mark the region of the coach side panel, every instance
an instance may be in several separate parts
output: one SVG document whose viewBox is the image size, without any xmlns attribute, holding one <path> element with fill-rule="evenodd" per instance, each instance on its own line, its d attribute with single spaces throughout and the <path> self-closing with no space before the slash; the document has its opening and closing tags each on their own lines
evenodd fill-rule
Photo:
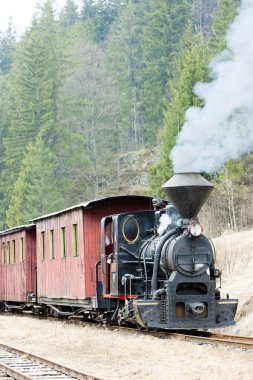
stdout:
<svg viewBox="0 0 253 380">
<path fill-rule="evenodd" d="M 35 262 L 34 264 L 35 256 L 35 232 L 23 230 L 15 233 L 6 234 L 0 237 L 1 253 L 1 270 L 2 274 L 1 279 L 1 299 L 4 301 L 17 302 L 19 303 L 28 301 L 28 295 L 31 293 L 35 293 Z"/>
<path fill-rule="evenodd" d="M 82 236 L 83 225 L 82 210 L 78 209 L 43 219 L 37 222 L 37 264 L 38 276 L 37 281 L 39 302 L 43 303 L 45 299 L 54 303 L 68 302 L 82 300 L 86 298 L 84 286 L 84 271 L 83 248 L 83 234 Z"/>
</svg>

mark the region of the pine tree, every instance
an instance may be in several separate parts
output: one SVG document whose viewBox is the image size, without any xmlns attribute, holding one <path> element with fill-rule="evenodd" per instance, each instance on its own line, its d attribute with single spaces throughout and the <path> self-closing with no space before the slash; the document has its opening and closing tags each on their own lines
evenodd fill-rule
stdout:
<svg viewBox="0 0 253 380">
<path fill-rule="evenodd" d="M 120 2 L 116 0 L 83 0 L 83 5 L 81 11 L 81 17 L 84 23 L 87 27 L 87 31 L 89 32 L 93 42 L 99 43 L 105 40 L 112 24 L 117 17 L 119 8 L 124 7 L 124 1 Z"/>
<path fill-rule="evenodd" d="M 217 0 L 194 0 L 192 8 L 192 23 L 193 27 L 196 32 L 201 32 L 206 38 L 210 38 L 212 34 L 213 15 L 216 11 L 217 7 Z"/>
<path fill-rule="evenodd" d="M 232 22 L 236 15 L 241 0 L 217 0 L 217 9 L 214 15 L 213 24 L 213 36 L 209 45 L 212 46 L 214 51 L 213 54 L 216 54 L 222 51 L 226 47 L 226 43 L 225 38 L 226 32 L 229 26 Z"/>
<path fill-rule="evenodd" d="M 59 18 L 60 24 L 63 28 L 69 28 L 71 27 L 78 22 L 79 19 L 78 8 L 74 0 L 67 0 L 62 10 L 61 10 Z"/>
<path fill-rule="evenodd" d="M 130 138 L 135 149 L 144 144 L 153 145 L 157 131 L 162 125 L 165 98 L 168 97 L 168 80 L 173 76 L 173 67 L 171 63 L 177 44 L 181 37 L 187 23 L 191 16 L 191 0 L 180 2 L 173 0 L 149 0 L 145 2 L 134 0 L 128 2 L 127 7 L 122 10 L 112 30 L 112 34 L 109 43 L 109 49 L 112 69 L 120 88 L 122 109 L 121 116 L 122 131 L 128 139 Z"/>
<path fill-rule="evenodd" d="M 69 116 L 66 116 L 63 111 L 64 125 L 60 125 L 59 132 L 58 143 L 53 150 L 57 157 L 56 162 L 55 176 L 57 177 L 57 182 L 63 198 L 64 207 L 68 207 L 74 204 L 82 203 L 86 199 L 90 199 L 91 189 L 89 181 L 89 175 L 92 165 L 86 149 L 86 145 L 85 136 L 72 125 L 73 118 Z M 68 102 L 67 109 L 71 108 L 76 111 L 78 107 L 71 107 Z M 77 115 L 75 115 L 75 122 Z"/>
<path fill-rule="evenodd" d="M 12 191 L 20 173 L 20 166 L 25 155 L 28 145 L 34 142 L 39 132 L 42 128 L 46 128 L 47 132 L 45 143 L 53 146 L 56 142 L 56 133 L 58 121 L 57 97 L 64 73 L 63 67 L 64 57 L 59 40 L 59 36 L 58 25 L 55 18 L 52 1 L 46 1 L 41 10 L 41 15 L 34 18 L 31 28 L 26 32 L 19 43 L 14 59 L 13 66 L 11 86 L 15 111 L 12 118 L 11 126 L 8 130 L 7 136 L 4 140 L 5 158 L 4 162 L 5 167 L 2 173 L 2 179 L 6 178 L 1 189 L 3 199 L 2 204 L 4 210 L 8 205 Z"/>
<path fill-rule="evenodd" d="M 6 74 L 10 71 L 13 60 L 13 56 L 15 51 L 16 45 L 16 31 L 11 21 L 11 19 L 5 32 L 0 32 L 0 74 Z"/>
<path fill-rule="evenodd" d="M 154 194 L 158 194 L 160 187 L 173 173 L 172 163 L 169 158 L 170 153 L 176 142 L 177 135 L 184 123 L 186 110 L 191 106 L 200 106 L 201 102 L 193 91 L 194 85 L 199 81 L 206 81 L 208 78 L 208 64 L 210 57 L 210 53 L 208 47 L 205 42 L 203 35 L 194 35 L 189 27 L 180 45 L 177 58 L 175 60 L 176 74 L 170 84 L 170 88 L 171 100 L 168 105 L 165 115 L 165 123 L 162 138 L 159 162 L 152 167 L 150 173 L 150 178 L 151 188 Z"/>
<path fill-rule="evenodd" d="M 143 82 L 142 73 L 144 65 L 142 51 L 142 34 L 144 19 L 143 17 L 145 6 L 137 1 L 129 1 L 128 6 L 122 10 L 116 24 L 114 26 L 108 47 L 109 55 L 108 63 L 112 73 L 118 84 L 120 92 L 120 119 L 119 123 L 120 149 L 124 151 L 129 149 L 138 149 L 144 143 L 145 125 L 144 127 L 143 116 L 141 106 L 141 100 L 143 92 Z"/>
<path fill-rule="evenodd" d="M 55 174 L 57 163 L 57 158 L 50 148 L 44 145 L 42 129 L 35 142 L 29 144 L 20 169 L 20 174 L 15 184 L 10 201 L 9 207 L 7 211 L 7 226 L 10 227 L 17 225 L 28 223 L 34 217 L 55 211 L 63 207 L 63 197 Z"/>
<path fill-rule="evenodd" d="M 146 125 L 146 140 L 153 144 L 158 128 L 162 126 L 163 120 L 164 102 L 168 95 L 168 81 L 173 77 L 173 67 L 172 62 L 176 47 L 182 36 L 186 26 L 191 18 L 191 1 L 185 0 L 179 2 L 176 0 L 148 0 L 144 15 L 145 21 L 143 29 L 143 60 L 144 64 L 143 71 L 143 95 L 142 104 L 144 110 Z"/>
<path fill-rule="evenodd" d="M 79 186 L 76 180 L 77 188 L 75 199 L 85 195 L 93 198 L 101 195 L 111 181 L 110 176 L 116 176 L 116 169 L 115 154 L 117 134 L 118 116 L 118 92 L 113 78 L 108 71 L 106 65 L 107 56 L 103 48 L 97 45 L 79 39 L 72 48 L 71 55 L 76 67 L 75 71 L 66 79 L 63 89 L 62 96 L 64 101 L 61 106 L 61 122 L 67 133 L 70 133 L 70 139 L 79 153 L 76 157 L 71 156 L 67 160 L 67 152 L 72 150 L 64 150 L 64 158 L 60 160 L 60 172 L 65 173 L 69 172 L 69 177 L 74 180 L 73 175 L 80 180 Z M 70 186 L 66 194 L 67 199 L 72 191 L 75 193 L 73 186 Z M 67 161 L 72 162 L 72 166 L 68 164 Z M 75 165 L 71 160 L 76 160 Z M 83 191 L 81 191 L 81 182 Z"/>
</svg>

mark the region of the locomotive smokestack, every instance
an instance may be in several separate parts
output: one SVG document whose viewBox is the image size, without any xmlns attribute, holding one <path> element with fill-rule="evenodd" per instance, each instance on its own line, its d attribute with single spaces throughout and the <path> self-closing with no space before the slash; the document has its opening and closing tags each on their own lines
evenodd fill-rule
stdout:
<svg viewBox="0 0 253 380">
<path fill-rule="evenodd" d="M 162 187 L 168 198 L 175 207 L 180 214 L 182 218 L 189 218 L 196 217 L 201 208 L 211 192 L 214 186 L 210 183 L 198 173 L 177 173 L 168 181 Z"/>
</svg>

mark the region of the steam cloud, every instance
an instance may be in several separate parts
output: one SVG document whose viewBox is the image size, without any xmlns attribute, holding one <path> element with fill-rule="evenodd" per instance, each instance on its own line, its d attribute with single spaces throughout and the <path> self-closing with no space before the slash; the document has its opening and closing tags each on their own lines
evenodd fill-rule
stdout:
<svg viewBox="0 0 253 380">
<path fill-rule="evenodd" d="M 204 108 L 194 107 L 189 108 L 186 113 L 186 121 L 178 136 L 176 145 L 173 149 L 170 157 L 173 162 L 175 172 L 212 172 L 221 168 L 227 160 L 239 158 L 244 153 L 250 153 L 253 149 L 253 24 L 253 0 L 243 0 L 239 12 L 226 34 L 227 48 L 210 63 L 212 83 L 198 83 L 193 90 L 199 98 L 204 100 L 205 104 Z"/>
<path fill-rule="evenodd" d="M 167 229 L 169 225 L 173 228 L 180 225 L 181 219 L 175 209 L 173 207 L 174 211 L 170 212 L 170 216 L 166 213 L 161 215 L 160 219 L 159 220 L 159 226 L 157 230 L 158 235 L 161 236 L 164 234 Z"/>
<path fill-rule="evenodd" d="M 171 219 L 168 214 L 162 214 L 159 220 L 159 226 L 157 230 L 157 232 L 159 236 L 163 235 L 169 225 L 170 223 L 171 225 Z"/>
</svg>

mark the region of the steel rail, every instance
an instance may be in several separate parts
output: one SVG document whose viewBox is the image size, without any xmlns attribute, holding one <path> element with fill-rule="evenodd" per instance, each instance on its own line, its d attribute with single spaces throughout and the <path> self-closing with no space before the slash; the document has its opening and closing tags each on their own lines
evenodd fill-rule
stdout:
<svg viewBox="0 0 253 380">
<path fill-rule="evenodd" d="M 151 336 L 163 339 L 175 339 L 183 341 L 187 341 L 196 343 L 201 344 L 207 344 L 228 346 L 236 348 L 253 349 L 253 337 L 242 336 L 229 334 L 223 334 L 214 332 L 202 331 L 187 331 L 183 330 L 173 331 L 167 331 L 141 330 L 127 327 L 119 326 L 109 326 L 109 328 L 116 329 L 114 330 L 128 331 L 139 334 Z M 105 328 L 108 328 L 106 325 Z"/>
<path fill-rule="evenodd" d="M 54 362 L 43 357 L 41 357 L 26 351 L 22 351 L 16 348 L 1 344 L 0 345 L 0 370 L 12 378 L 19 380 L 67 380 L 77 379 L 82 380 L 102 380 L 100 378 L 66 367 L 59 363 Z"/>
<path fill-rule="evenodd" d="M 224 334 L 212 332 L 205 332 L 203 338 L 210 339 L 218 342 L 218 344 L 232 345 L 238 347 L 242 348 L 253 349 L 253 337 L 243 336 L 238 335 Z"/>
<path fill-rule="evenodd" d="M 241 348 L 249 350 L 249 349 L 253 349 L 253 337 L 248 337 L 235 335 L 215 333 L 209 332 L 192 332 L 194 333 L 186 332 L 188 333 L 182 332 L 162 332 L 164 331 L 156 332 L 150 332 L 149 330 L 149 334 L 156 337 L 165 339 L 166 338 L 171 339 L 169 338 L 185 341 L 191 342 L 199 344 L 207 344 L 228 346 L 236 348 Z"/>
<path fill-rule="evenodd" d="M 160 331 L 156 330 L 144 329 L 139 329 L 135 327 L 131 327 L 116 325 L 106 325 L 106 324 L 102 326 L 93 322 L 89 322 L 85 321 L 84 324 L 94 327 L 109 329 L 113 329 L 123 331 L 128 331 L 152 336 L 165 339 L 175 338 L 175 339 L 198 343 L 207 344 L 211 344 L 229 346 L 240 348 L 249 349 L 253 349 L 253 337 L 249 337 L 229 334 L 225 334 L 213 332 L 197 330 L 192 331 L 180 330 L 174 331 L 170 330 L 164 330 Z M 66 322 L 75 324 L 75 319 L 71 319 Z"/>
</svg>

